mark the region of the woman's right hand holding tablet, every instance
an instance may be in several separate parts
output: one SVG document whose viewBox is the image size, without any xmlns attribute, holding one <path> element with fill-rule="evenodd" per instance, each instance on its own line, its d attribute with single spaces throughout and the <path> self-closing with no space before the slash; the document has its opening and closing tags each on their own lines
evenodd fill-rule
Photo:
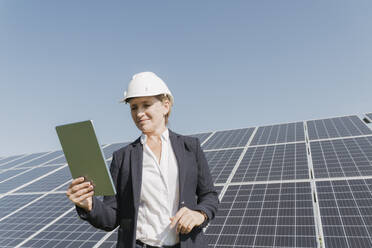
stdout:
<svg viewBox="0 0 372 248">
<path fill-rule="evenodd" d="M 86 182 L 84 177 L 81 177 L 74 179 L 69 186 L 67 190 L 66 194 L 70 201 L 71 201 L 76 205 L 84 209 L 88 212 L 92 210 L 92 201 L 93 203 L 92 197 L 94 194 L 94 187 L 91 182 L 87 181 Z"/>
</svg>

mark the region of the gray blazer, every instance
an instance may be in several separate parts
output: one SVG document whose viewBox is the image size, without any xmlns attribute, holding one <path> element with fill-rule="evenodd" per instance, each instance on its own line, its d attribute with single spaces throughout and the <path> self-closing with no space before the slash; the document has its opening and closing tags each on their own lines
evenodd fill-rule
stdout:
<svg viewBox="0 0 372 248">
<path fill-rule="evenodd" d="M 117 192 L 116 196 L 108 196 L 104 197 L 103 202 L 94 197 L 92 210 L 88 213 L 81 208 L 77 207 L 77 212 L 81 218 L 88 221 L 94 226 L 103 230 L 110 231 L 119 226 L 117 247 L 126 248 L 134 248 L 136 239 L 136 230 L 142 178 L 142 170 L 143 148 L 139 138 L 137 140 L 125 147 L 114 152 L 110 170 Z M 179 234 L 181 248 L 203 248 L 208 246 L 202 228 L 206 226 L 209 220 L 213 219 L 216 213 L 219 202 L 217 193 L 214 187 L 213 182 L 205 156 L 200 146 L 200 141 L 196 138 L 180 135 L 169 130 L 169 135 L 174 152 L 178 163 L 179 175 L 179 191 L 180 195 L 179 202 L 179 208 L 185 206 L 193 210 L 200 210 L 206 213 L 209 219 L 200 226 L 194 228 L 189 234 Z"/>
</svg>

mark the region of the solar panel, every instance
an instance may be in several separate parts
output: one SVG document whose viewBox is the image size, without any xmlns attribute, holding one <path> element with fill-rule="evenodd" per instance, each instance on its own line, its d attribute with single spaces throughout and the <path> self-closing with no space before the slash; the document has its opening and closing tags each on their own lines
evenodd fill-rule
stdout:
<svg viewBox="0 0 372 248">
<path fill-rule="evenodd" d="M 363 179 L 361 180 L 324 181 L 316 183 L 320 209 L 325 246 L 329 248 L 357 248 L 372 247 L 372 179 Z"/>
<path fill-rule="evenodd" d="M 368 128 L 364 122 L 356 116 L 349 116 L 333 118 L 317 120 L 307 121 L 309 136 L 310 140 L 321 139 L 333 138 L 338 137 L 343 137 L 364 135 L 368 135 L 372 134 L 372 130 Z"/>
<path fill-rule="evenodd" d="M 50 194 L 23 209 L 7 218 L 0 221 L 0 247 L 14 247 L 26 239 L 40 230 L 52 221 L 73 207 L 73 204 L 68 202 L 64 194 Z"/>
<path fill-rule="evenodd" d="M 189 136 L 194 137 L 198 138 L 201 144 L 213 133 L 210 132 L 206 132 L 208 133 L 203 133 L 193 134 Z"/>
<path fill-rule="evenodd" d="M 48 153 L 36 153 L 34 154 L 30 154 L 28 155 L 15 160 L 11 161 L 0 166 L 0 169 L 7 169 L 18 166 L 26 162 L 37 158 L 43 156 Z"/>
<path fill-rule="evenodd" d="M 231 149 L 227 150 L 211 151 L 205 153 L 208 163 L 212 177 L 215 183 L 226 183 L 227 180 L 230 174 L 241 154 L 243 150 L 244 149 Z"/>
<path fill-rule="evenodd" d="M 311 151 L 315 176 L 317 178 L 342 177 L 348 177 L 359 176 L 372 175 L 372 136 L 365 137 L 341 139 L 311 142 Z"/>
<path fill-rule="evenodd" d="M 189 135 L 200 138 L 221 203 L 216 217 L 205 230 L 209 243 L 209 247 L 274 247 L 278 248 L 301 247 L 331 248 L 336 247 L 372 247 L 372 131 L 356 116 L 341 117 L 248 128 L 201 133 Z M 0 158 L 0 247 L 73 247 L 116 247 L 117 231 L 109 233 L 96 229 L 77 217 L 73 204 L 69 202 L 64 193 L 71 178 L 65 159 L 61 151 L 20 155 Z M 104 146 L 103 151 L 108 165 L 111 161 L 112 152 L 126 145 L 128 143 L 116 143 Z"/>
<path fill-rule="evenodd" d="M 39 248 L 60 247 L 92 247 L 106 235 L 106 232 L 93 227 L 88 223 L 76 217 L 76 212 L 74 210 L 67 213 L 67 214 L 31 239 L 22 245 L 22 247 L 35 247 Z M 116 240 L 115 243 L 116 246 Z"/>
<path fill-rule="evenodd" d="M 232 185 L 228 187 L 227 191 L 222 199 L 216 216 L 207 229 L 206 234 L 209 240 L 210 247 L 317 247 L 316 231 L 313 210 L 313 204 L 310 183 L 276 183 L 274 184 Z"/>
<path fill-rule="evenodd" d="M 16 175 L 21 173 L 27 169 L 25 168 L 21 169 L 15 169 L 3 171 L 0 171 L 0 183 L 5 180 Z"/>
<path fill-rule="evenodd" d="M 52 152 L 46 155 L 30 161 L 25 163 L 23 163 L 12 168 L 24 168 L 29 167 L 36 166 L 44 164 L 49 161 L 53 160 L 62 156 L 63 154 L 63 152 L 61 150 L 59 151 Z"/>
<path fill-rule="evenodd" d="M 290 123 L 277 125 L 259 127 L 256 134 L 253 139 L 250 145 L 257 145 L 272 144 L 279 143 L 296 142 L 305 140 L 304 133 L 304 127 L 303 122 L 298 122 L 294 123 Z"/>
<path fill-rule="evenodd" d="M 254 130 L 254 128 L 247 128 L 245 129 L 239 129 L 224 131 L 219 131 L 213 134 L 208 140 L 202 147 L 204 150 L 213 149 L 229 148 L 234 147 L 244 147 L 247 143 Z"/>
<path fill-rule="evenodd" d="M 102 149 L 105 157 L 107 159 L 111 157 L 112 157 L 113 152 L 121 148 L 126 146 L 126 145 L 130 143 L 127 142 L 125 143 L 119 143 L 111 144 Z"/>
<path fill-rule="evenodd" d="M 2 165 L 8 162 L 19 158 L 25 155 L 14 155 L 16 156 L 11 156 L 3 158 L 0 160 L 0 168 L 1 170 L 1 165 Z"/>
<path fill-rule="evenodd" d="M 275 145 L 252 147 L 248 148 L 231 182 L 269 181 L 276 180 L 305 179 L 309 178 L 309 169 L 307 163 L 306 147 L 304 143 L 290 143 L 292 144 Z"/>
<path fill-rule="evenodd" d="M 16 191 L 16 193 L 23 192 L 46 192 L 50 191 L 63 184 L 71 180 L 71 176 L 70 171 L 67 165 L 66 164 L 63 168 L 39 180 L 38 180 L 31 184 Z"/>
<path fill-rule="evenodd" d="M 47 167 L 38 167 L 27 170 L 20 174 L 0 183 L 0 194 L 5 193 L 11 190 L 13 190 L 25 184 L 26 183 L 30 182 L 35 179 L 44 175 L 58 168 L 58 166 L 51 166 Z"/>
<path fill-rule="evenodd" d="M 8 195 L 1 198 L 0 203 L 0 220 L 9 214 L 20 208 L 25 206 L 28 203 L 40 196 L 42 196 L 39 194 L 34 194 L 30 195 Z"/>
</svg>

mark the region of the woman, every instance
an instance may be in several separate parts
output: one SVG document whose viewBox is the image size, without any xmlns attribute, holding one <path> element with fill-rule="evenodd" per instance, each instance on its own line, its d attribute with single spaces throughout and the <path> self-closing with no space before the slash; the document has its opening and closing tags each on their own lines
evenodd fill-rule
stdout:
<svg viewBox="0 0 372 248">
<path fill-rule="evenodd" d="M 218 199 L 206 160 L 198 139 L 177 134 L 167 128 L 167 124 L 173 102 L 173 96 L 163 81 L 152 72 L 143 72 L 134 75 L 124 96 L 123 102 L 129 103 L 133 120 L 137 127 L 142 133 L 141 137 L 129 145 L 114 152 L 110 170 L 117 192 L 116 196 L 104 197 L 103 202 L 94 197 L 94 188 L 92 183 L 84 181 L 83 177 L 73 180 L 66 193 L 68 197 L 76 206 L 79 216 L 98 228 L 110 231 L 119 226 L 117 247 L 179 247 L 183 248 L 208 247 L 202 230 L 214 216 L 217 210 Z"/>
</svg>

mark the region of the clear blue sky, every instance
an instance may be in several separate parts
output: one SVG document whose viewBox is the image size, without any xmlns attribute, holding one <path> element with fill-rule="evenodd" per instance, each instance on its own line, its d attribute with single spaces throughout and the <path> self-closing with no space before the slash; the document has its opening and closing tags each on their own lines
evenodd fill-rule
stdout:
<svg viewBox="0 0 372 248">
<path fill-rule="evenodd" d="M 175 104 L 170 121 L 170 128 L 178 133 L 188 134 L 213 130 L 220 130 L 296 121 L 372 111 L 372 1 L 299 1 L 267 0 L 253 1 L 76 1 L 0 0 L 0 156 L 55 150 L 61 148 L 54 129 L 56 125 L 89 119 L 94 121 L 101 144 L 133 140 L 140 134 L 130 119 L 128 106 L 118 103 L 132 75 L 142 71 L 153 71 L 162 77 L 174 94 Z"/>
</svg>

